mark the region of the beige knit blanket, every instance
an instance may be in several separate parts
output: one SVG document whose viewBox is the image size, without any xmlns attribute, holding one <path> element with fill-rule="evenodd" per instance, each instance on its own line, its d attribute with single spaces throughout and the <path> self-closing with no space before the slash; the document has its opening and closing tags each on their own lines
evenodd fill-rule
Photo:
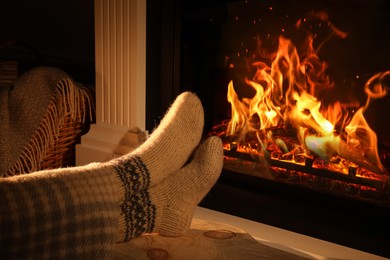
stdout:
<svg viewBox="0 0 390 260">
<path fill-rule="evenodd" d="M 56 138 L 58 138 L 58 132 L 65 116 L 70 114 L 74 118 L 79 117 L 84 121 L 87 115 L 79 113 L 85 113 L 86 109 L 82 109 L 79 102 L 81 98 L 86 99 L 85 103 L 90 105 L 91 101 L 85 89 L 75 82 L 72 79 L 68 74 L 59 69 L 48 67 L 37 67 L 25 73 L 17 78 L 13 86 L 0 88 L 0 177 L 15 175 L 21 173 L 25 161 L 29 161 L 31 165 L 30 172 L 39 169 L 39 165 L 35 165 L 45 156 L 46 151 L 51 148 Z M 55 102 L 55 106 L 49 106 L 51 102 Z M 38 153 L 30 153 L 31 150 L 38 151 Z"/>
</svg>

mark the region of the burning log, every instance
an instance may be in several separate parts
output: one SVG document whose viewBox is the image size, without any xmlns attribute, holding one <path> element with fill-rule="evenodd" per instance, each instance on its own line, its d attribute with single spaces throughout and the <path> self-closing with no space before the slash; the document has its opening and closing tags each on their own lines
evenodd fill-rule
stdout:
<svg viewBox="0 0 390 260">
<path fill-rule="evenodd" d="M 383 190 L 385 187 L 384 180 L 380 179 L 375 179 L 365 178 L 360 176 L 356 176 L 356 174 L 346 174 L 334 171 L 328 169 L 324 169 L 313 167 L 313 161 L 309 158 L 304 165 L 299 164 L 292 162 L 280 160 L 276 160 L 266 156 L 263 157 L 265 158 L 271 167 L 276 167 L 296 171 L 313 175 L 321 177 L 329 178 L 346 182 L 365 186 L 374 188 L 378 190 Z M 238 151 L 224 150 L 225 156 L 231 157 L 253 162 L 260 162 L 259 156 L 254 156 L 247 153 L 240 152 Z"/>
<path fill-rule="evenodd" d="M 350 161 L 374 173 L 379 174 L 384 174 L 384 173 L 379 167 L 368 161 L 367 160 L 362 154 L 359 150 L 353 149 L 352 150 L 351 146 L 346 143 L 342 141 L 343 142 L 340 142 L 339 150 L 340 156 L 341 156 Z"/>
</svg>

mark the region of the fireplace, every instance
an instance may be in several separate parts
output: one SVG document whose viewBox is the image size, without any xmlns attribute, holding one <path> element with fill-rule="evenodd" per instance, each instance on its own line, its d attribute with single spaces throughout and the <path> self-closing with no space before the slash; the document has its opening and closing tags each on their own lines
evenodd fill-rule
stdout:
<svg viewBox="0 0 390 260">
<path fill-rule="evenodd" d="M 204 200 L 202 206 L 377 254 L 389 257 L 387 220 L 390 216 L 390 188 L 389 184 L 390 150 L 389 122 L 385 115 L 390 111 L 389 95 L 383 95 L 389 88 L 390 53 L 388 49 L 390 38 L 386 32 L 390 24 L 385 14 L 390 4 L 384 0 L 368 1 L 227 1 L 172 1 L 161 3 L 148 2 L 147 53 L 147 129 L 152 129 L 168 105 L 179 92 L 189 90 L 197 93 L 205 107 L 205 135 L 220 135 L 224 142 L 225 152 L 224 170 L 218 183 Z M 363 121 L 376 135 L 370 139 L 374 153 L 362 152 L 362 146 L 352 146 L 353 142 L 366 142 L 359 138 L 369 130 L 360 131 Z M 343 152 L 335 148 L 328 138 L 336 138 L 338 147 L 343 146 Z M 264 100 L 265 93 L 275 86 L 280 90 L 267 94 L 272 98 Z M 325 107 L 334 116 L 338 116 L 338 122 L 323 111 Z M 345 127 L 356 130 L 349 137 Z M 362 108 L 364 107 L 364 119 L 357 117 Z M 242 117 L 235 122 L 230 121 L 238 113 Z M 253 107 L 261 107 L 260 112 L 249 111 Z M 300 110 L 302 114 L 290 115 L 295 110 Z M 260 94 L 262 102 L 253 99 Z M 300 103 L 299 97 L 309 97 Z M 368 98 L 371 105 L 366 108 Z M 360 122 L 357 126 L 350 122 Z M 281 92 L 288 94 L 280 97 Z M 381 99 L 373 99 L 382 95 Z"/>
</svg>

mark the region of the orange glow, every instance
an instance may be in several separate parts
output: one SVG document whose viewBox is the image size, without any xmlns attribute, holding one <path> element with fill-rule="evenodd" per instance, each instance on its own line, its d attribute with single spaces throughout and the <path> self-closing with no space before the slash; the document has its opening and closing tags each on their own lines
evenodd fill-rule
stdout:
<svg viewBox="0 0 390 260">
<path fill-rule="evenodd" d="M 372 77 L 366 84 L 364 89 L 367 96 L 367 103 L 353 114 L 349 114 L 339 101 L 325 105 L 317 98 L 321 92 L 333 88 L 334 84 L 326 74 L 327 64 L 320 60 L 313 46 L 313 36 L 308 36 L 304 50 L 299 52 L 290 40 L 280 36 L 277 51 L 270 56 L 273 58 L 270 64 L 262 60 L 255 61 L 251 64 L 256 70 L 253 78 L 245 80 L 246 85 L 256 92 L 252 98 L 240 98 L 235 91 L 232 80 L 228 86 L 227 98 L 231 106 L 231 117 L 226 134 L 228 136 L 238 135 L 242 137 L 251 132 L 260 130 L 264 132 L 273 127 L 291 125 L 297 130 L 297 139 L 303 149 L 322 158 L 328 159 L 334 156 L 344 157 L 343 150 L 345 145 L 357 152 L 359 156 L 351 156 L 351 158 L 363 158 L 364 164 L 373 165 L 375 169 L 384 170 L 379 158 L 377 148 L 377 138 L 375 132 L 371 130 L 363 114 L 372 99 L 383 97 L 388 93 L 384 83 L 385 78 L 390 76 L 390 72 L 380 73 Z M 347 34 L 339 30 L 329 23 L 327 15 L 323 13 L 311 14 L 326 22 L 336 35 L 345 38 Z M 260 146 L 265 150 L 263 142 L 268 142 L 266 137 L 261 138 L 256 133 Z M 281 145 L 279 138 L 279 144 L 272 140 L 277 146 L 287 150 L 287 145 Z M 306 18 L 297 22 L 296 26 L 301 26 L 302 22 L 306 22 Z M 335 130 L 336 125 L 344 127 L 340 130 Z M 257 124 L 253 123 L 255 117 L 258 121 Z M 265 52 L 260 49 L 260 54 Z M 352 159 L 350 166 L 354 163 Z M 344 168 L 343 172 L 347 172 Z"/>
</svg>

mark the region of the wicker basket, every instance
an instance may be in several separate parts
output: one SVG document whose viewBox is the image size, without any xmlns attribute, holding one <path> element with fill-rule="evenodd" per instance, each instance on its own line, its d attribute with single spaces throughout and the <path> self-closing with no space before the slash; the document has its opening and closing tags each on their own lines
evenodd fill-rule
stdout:
<svg viewBox="0 0 390 260">
<path fill-rule="evenodd" d="M 59 131 L 58 137 L 55 139 L 54 143 L 51 148 L 47 151 L 45 156 L 39 164 L 39 170 L 44 169 L 51 169 L 70 166 L 75 166 L 75 147 L 80 141 L 80 137 L 88 131 L 89 127 L 90 121 L 86 122 L 82 122 L 81 118 L 72 119 L 70 115 L 67 115 L 64 120 L 58 131 Z M 86 105 L 84 101 L 80 101 L 84 103 L 80 106 L 87 110 L 93 109 Z M 89 111 L 82 111 L 85 112 L 89 113 Z"/>
<path fill-rule="evenodd" d="M 18 75 L 18 62 L 16 61 L 0 61 L 0 87 L 6 87 L 11 86 L 14 82 Z"/>
<path fill-rule="evenodd" d="M 80 141 L 81 136 L 87 132 L 94 117 L 93 92 L 90 88 L 82 87 L 82 91 L 83 95 L 79 95 L 79 106 L 80 110 L 76 117 L 69 112 L 64 114 L 60 124 L 58 124 L 58 129 L 52 129 L 56 134 L 48 133 L 47 128 L 45 125 L 45 118 L 50 118 L 54 117 L 51 113 L 57 109 L 58 102 L 63 102 L 67 105 L 69 104 L 67 96 L 53 95 L 45 116 L 39 128 L 34 134 L 29 143 L 23 152 L 25 158 L 35 158 L 30 160 L 22 159 L 16 167 L 13 167 L 7 175 L 16 175 L 24 173 L 28 173 L 40 170 L 49 169 L 54 169 L 62 167 L 75 166 L 75 147 Z M 40 142 L 42 135 L 52 135 L 47 138 L 50 139 L 48 148 L 42 151 L 42 147 L 36 144 Z"/>
</svg>

